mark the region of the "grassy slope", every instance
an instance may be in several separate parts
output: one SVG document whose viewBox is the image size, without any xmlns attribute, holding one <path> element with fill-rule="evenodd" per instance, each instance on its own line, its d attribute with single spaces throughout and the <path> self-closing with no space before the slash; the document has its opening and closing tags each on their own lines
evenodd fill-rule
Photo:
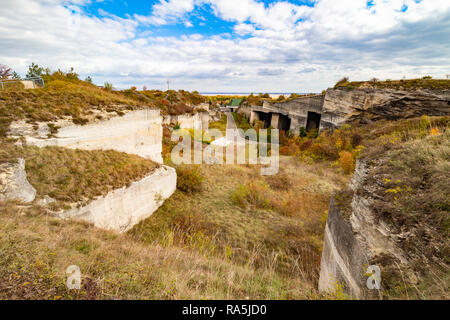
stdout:
<svg viewBox="0 0 450 320">
<path fill-rule="evenodd" d="M 284 170 L 274 183 L 261 177 L 254 166 L 204 166 L 205 186 L 201 192 L 188 195 L 177 191 L 151 218 L 143 222 L 126 235 L 99 230 L 82 223 L 58 220 L 51 217 L 39 206 L 24 207 L 11 203 L 0 203 L 0 298 L 161 298 L 165 299 L 214 298 L 318 298 L 316 288 L 325 214 L 331 193 L 348 182 L 348 177 L 336 172 L 327 161 L 339 159 L 341 151 L 354 152 L 348 137 L 354 130 L 343 129 L 330 138 L 324 135 L 311 145 L 304 163 L 289 157 L 283 158 L 281 166 Z M 112 152 L 74 151 L 58 148 L 28 148 L 24 150 L 9 152 L 13 143 L 2 138 L 2 159 L 9 159 L 16 152 L 26 155 L 30 181 L 36 185 L 40 196 L 51 192 L 61 200 L 75 200 L 107 191 L 117 181 L 126 185 L 128 177 L 136 178 L 152 168 L 151 164 L 124 154 Z M 367 148 L 385 148 L 411 134 L 411 129 L 400 122 L 368 126 L 361 134 Z M 78 293 L 65 290 L 65 269 L 73 263 L 81 267 L 85 289 Z M 430 128 L 426 124 L 422 131 L 428 136 Z M 117 175 L 113 180 L 108 174 L 113 172 Z M 216 125 L 221 128 L 222 122 Z"/>
<path fill-rule="evenodd" d="M 13 162 L 20 157 L 26 160 L 27 179 L 37 189 L 37 197 L 41 198 L 47 195 L 59 201 L 53 205 L 57 208 L 72 203 L 84 204 L 97 197 L 106 194 L 110 191 L 127 185 L 144 177 L 152 172 L 159 165 L 149 160 L 137 156 L 111 150 L 101 151 L 74 150 L 60 147 L 18 147 L 11 143 L 3 142 L 0 152 L 0 163 Z"/>
<path fill-rule="evenodd" d="M 397 245 L 407 252 L 410 263 L 410 269 L 402 270 L 398 268 L 398 261 L 392 257 L 386 256 L 377 257 L 384 268 L 386 295 L 393 297 L 426 298 L 449 298 L 450 280 L 449 268 L 450 220 L 450 148 L 450 132 L 448 128 L 448 119 L 439 117 L 432 122 L 425 117 L 419 121 L 406 123 L 403 133 L 397 126 L 390 127 L 378 142 L 368 147 L 361 157 L 372 165 L 368 183 L 376 196 L 372 207 L 378 218 L 389 225 L 393 233 L 399 235 Z M 411 275 L 412 270 L 416 276 L 407 281 L 401 280 Z"/>
<path fill-rule="evenodd" d="M 95 288 L 77 294 L 76 298 L 88 298 L 94 289 L 97 298 L 147 298 L 151 299 L 230 298 L 262 298 L 275 299 L 298 298 L 317 298 L 316 287 L 324 215 L 331 192 L 343 185 L 342 177 L 321 166 L 299 166 L 290 159 L 285 159 L 285 167 L 295 175 L 293 186 L 301 196 L 295 204 L 303 209 L 295 216 L 284 216 L 275 210 L 264 209 L 253 206 L 240 207 L 232 202 L 231 195 L 241 182 L 249 178 L 261 179 L 255 168 L 243 166 L 217 167 L 202 167 L 206 179 L 204 191 L 190 195 L 178 192 L 150 218 L 125 235 L 99 230 L 82 223 L 63 221 L 50 217 L 38 207 L 24 208 L 8 203 L 0 204 L 0 275 L 3 284 L 0 288 L 0 298 L 73 298 L 75 294 L 64 289 L 65 268 L 74 263 L 81 268 L 85 282 L 93 281 Z M 302 264 L 302 258 L 308 258 L 311 265 Z M 311 198 L 306 196 L 306 191 L 314 193 Z"/>
<path fill-rule="evenodd" d="M 27 90 L 15 88 L 7 90 L 0 90 L 0 136 L 4 136 L 12 120 L 25 119 L 32 123 L 38 121 L 54 121 L 64 116 L 71 116 L 74 123 L 83 124 L 93 118 L 94 110 L 106 112 L 115 112 L 120 115 L 127 110 L 131 110 L 144 107 L 159 108 L 163 114 L 180 114 L 194 112 L 191 106 L 206 102 L 206 98 L 198 94 L 185 91 L 159 91 L 155 90 L 139 91 L 134 90 L 112 91 L 105 90 L 84 81 L 62 78 L 53 79 L 50 75 L 44 88 L 32 89 Z"/>
<path fill-rule="evenodd" d="M 336 84 L 335 88 L 345 88 L 349 89 L 358 88 L 373 88 L 386 89 L 409 90 L 425 89 L 434 90 L 450 90 L 450 80 L 446 79 L 431 79 L 423 78 L 421 79 L 410 79 L 378 81 L 347 81 L 341 80 Z"/>
</svg>

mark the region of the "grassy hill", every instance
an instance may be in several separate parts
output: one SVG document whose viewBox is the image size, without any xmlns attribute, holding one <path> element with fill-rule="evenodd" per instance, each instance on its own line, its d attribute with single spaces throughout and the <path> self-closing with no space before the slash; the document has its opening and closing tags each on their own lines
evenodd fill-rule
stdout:
<svg viewBox="0 0 450 320">
<path fill-rule="evenodd" d="M 10 123 L 15 120 L 24 119 L 31 123 L 39 121 L 54 121 L 62 117 L 71 117 L 75 124 L 85 124 L 94 118 L 94 110 L 121 115 L 128 110 L 132 110 L 140 108 L 159 108 L 162 114 L 181 114 L 194 112 L 193 106 L 207 101 L 207 99 L 196 92 L 178 91 L 165 91 L 152 90 L 138 91 L 134 88 L 120 91 L 101 88 L 85 81 L 79 80 L 77 74 L 58 71 L 51 74 L 44 75 L 45 87 L 36 89 L 24 89 L 17 85 L 10 87 L 6 86 L 6 90 L 0 90 L 0 136 L 4 136 Z"/>
<path fill-rule="evenodd" d="M 412 79 L 390 80 L 380 81 L 375 79 L 368 81 L 351 81 L 350 82 L 348 78 L 344 78 L 337 82 L 334 88 L 344 88 L 348 89 L 359 88 L 371 88 L 384 89 L 407 90 L 418 90 L 422 89 L 433 90 L 450 90 L 450 79 L 433 79 L 430 77 L 424 77 L 419 79 Z"/>
<path fill-rule="evenodd" d="M 448 267 L 448 168 L 450 160 L 448 146 L 448 118 L 444 117 L 378 122 L 362 127 L 346 125 L 332 132 L 314 133 L 301 137 L 281 136 L 280 174 L 272 177 L 262 177 L 258 166 L 243 165 L 185 166 L 177 168 L 179 190 L 151 217 L 124 234 L 97 229 L 86 223 L 62 220 L 54 217 L 51 212 L 75 203 L 82 204 L 115 188 L 123 186 L 151 172 L 158 165 L 139 157 L 113 151 L 84 151 L 53 147 L 42 148 L 19 146 L 4 136 L 10 122 L 17 119 L 32 121 L 50 121 L 63 116 L 71 116 L 77 123 L 87 122 L 93 107 L 118 114 L 126 110 L 143 107 L 158 107 L 165 112 L 186 112 L 189 105 L 205 101 L 197 93 L 125 90 L 112 92 L 66 75 L 55 74 L 48 78 L 46 88 L 31 90 L 19 89 L 0 91 L 0 116 L 2 127 L 0 163 L 15 161 L 19 157 L 25 158 L 28 179 L 37 190 L 38 200 L 48 194 L 58 201 L 50 206 L 41 205 L 36 201 L 29 205 L 12 202 L 0 202 L 0 299 L 303 299 L 342 298 L 340 291 L 325 297 L 316 291 L 328 204 L 333 194 L 346 188 L 358 157 L 384 160 L 380 173 L 389 180 L 380 192 L 380 217 L 395 227 L 415 230 L 410 242 L 405 242 L 405 246 L 417 245 L 426 252 L 426 261 L 435 257 L 441 266 Z M 441 269 L 432 268 L 443 281 L 425 277 L 418 285 L 420 295 L 415 288 L 392 286 L 388 296 L 395 298 L 419 297 L 448 298 L 448 281 Z M 66 268 L 72 264 L 80 267 L 83 281 L 81 291 L 71 291 L 66 288 Z M 168 128 L 164 132 L 164 154 L 168 155 L 173 146 Z M 426 236 L 412 227 L 420 223 L 434 232 Z M 226 124 L 224 117 L 210 128 L 224 129 Z M 239 126 L 249 125 L 236 115 Z M 341 206 L 347 206 L 345 194 L 341 198 Z"/>
</svg>

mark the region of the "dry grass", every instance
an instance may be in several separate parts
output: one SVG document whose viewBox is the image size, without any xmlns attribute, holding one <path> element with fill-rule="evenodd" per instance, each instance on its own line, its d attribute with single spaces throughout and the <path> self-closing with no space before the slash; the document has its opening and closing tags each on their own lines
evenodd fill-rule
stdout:
<svg viewBox="0 0 450 320">
<path fill-rule="evenodd" d="M 336 84 L 335 88 L 344 88 L 348 89 L 359 88 L 372 88 L 385 89 L 408 90 L 428 89 L 431 90 L 450 90 L 450 80 L 446 79 L 433 79 L 426 77 L 419 79 L 409 79 L 393 80 L 379 81 L 375 80 L 367 81 L 355 81 L 351 82 L 346 78 L 342 79 Z"/>
<path fill-rule="evenodd" d="M 159 165 L 149 160 L 137 156 L 111 150 L 101 151 L 74 150 L 60 147 L 19 147 L 9 142 L 0 140 L 2 144 L 2 149 L 0 153 L 0 163 L 15 161 L 19 157 L 25 158 L 26 162 L 27 179 L 36 188 L 38 197 L 49 196 L 58 201 L 56 207 L 69 203 L 84 204 L 97 197 L 106 194 L 110 191 L 128 185 L 132 182 L 139 180 L 153 171 Z"/>
<path fill-rule="evenodd" d="M 155 90 L 137 91 L 132 89 L 117 91 L 103 89 L 84 81 L 78 80 L 76 74 L 67 74 L 55 72 L 51 75 L 44 76 L 46 83 L 44 88 L 28 90 L 18 87 L 10 88 L 6 90 L 0 90 L 0 136 L 5 136 L 10 123 L 15 120 L 24 119 L 32 123 L 39 121 L 54 121 L 62 117 L 71 117 L 75 124 L 84 124 L 92 120 L 95 110 L 123 115 L 126 111 L 144 107 L 159 108 L 163 114 L 181 114 L 194 112 L 193 106 L 207 101 L 206 98 L 195 92 L 191 93 L 186 91 L 161 91 Z"/>
<path fill-rule="evenodd" d="M 398 246 L 408 253 L 412 269 L 420 277 L 415 285 L 420 286 L 420 290 L 414 289 L 410 282 L 406 285 L 399 280 L 399 271 L 395 263 L 395 259 L 385 259 L 385 268 L 391 271 L 390 279 L 386 279 L 386 289 L 389 295 L 395 297 L 408 295 L 420 298 L 448 297 L 449 281 L 442 281 L 448 274 L 449 266 L 450 220 L 450 189 L 448 181 L 450 180 L 450 134 L 447 130 L 445 133 L 411 140 L 404 143 L 394 142 L 390 149 L 377 159 L 373 161 L 373 168 L 370 173 L 371 181 L 376 187 L 374 191 L 376 198 L 373 204 L 373 209 L 379 219 L 388 224 L 394 234 L 407 234 L 407 237 L 399 237 Z"/>
<path fill-rule="evenodd" d="M 308 208 L 307 201 L 303 204 L 301 213 L 290 217 L 285 216 L 274 210 L 251 208 L 240 208 L 232 204 L 230 195 L 241 179 L 259 178 L 259 168 L 251 166 L 204 166 L 200 169 L 205 177 L 203 190 L 192 195 L 178 191 L 150 218 L 138 225 L 126 235 L 97 229 L 85 223 L 60 220 L 47 215 L 39 206 L 26 207 L 11 203 L 0 203 L 0 294 L 0 298 L 53 299 L 251 299 L 313 299 L 320 298 L 315 288 L 317 284 L 324 210 L 316 211 L 316 207 Z M 282 160 L 288 174 L 297 173 L 292 179 L 294 187 L 306 191 L 323 193 L 323 210 L 328 202 L 327 196 L 347 181 L 327 167 L 299 164 L 287 158 Z M 83 290 L 70 291 L 65 288 L 66 268 L 70 265 L 76 265 L 81 268 L 83 279 Z M 329 184 L 324 184 L 321 178 L 326 178 Z"/>
<path fill-rule="evenodd" d="M 287 283 L 292 279 L 301 279 L 312 291 L 317 285 L 322 242 L 323 228 L 326 218 L 326 211 L 331 193 L 346 184 L 347 179 L 326 166 L 301 164 L 289 158 L 283 158 L 282 165 L 292 181 L 292 190 L 281 191 L 272 189 L 262 181 L 258 166 L 202 166 L 202 172 L 205 178 L 203 192 L 188 195 L 177 191 L 151 218 L 136 226 L 131 232 L 140 241 L 147 243 L 164 240 L 178 246 L 190 248 L 212 257 L 220 256 L 239 265 L 246 265 L 251 262 L 255 268 L 262 271 L 269 269 L 273 270 Z M 243 187 L 241 181 L 256 181 L 245 185 L 241 204 L 235 199 L 241 197 L 235 193 Z M 289 201 L 277 203 L 278 198 Z M 282 211 L 289 211 L 289 215 Z"/>
<path fill-rule="evenodd" d="M 221 119 L 218 121 L 209 123 L 209 129 L 216 129 L 221 131 L 224 136 L 226 135 L 227 121 L 227 116 L 224 114 L 222 114 Z"/>
<path fill-rule="evenodd" d="M 0 299 L 247 299 L 285 299 L 298 297 L 313 298 L 318 296 L 304 285 L 300 279 L 294 279 L 288 284 L 276 273 L 269 269 L 256 271 L 253 264 L 236 265 L 221 257 L 206 256 L 196 251 L 173 246 L 168 241 L 166 245 L 136 241 L 134 236 L 122 235 L 97 229 L 83 223 L 64 221 L 43 215 L 38 208 L 24 209 L 10 203 L 0 203 Z M 68 290 L 65 285 L 67 277 L 66 270 L 69 265 L 76 265 L 80 267 L 82 275 L 82 290 Z"/>
</svg>

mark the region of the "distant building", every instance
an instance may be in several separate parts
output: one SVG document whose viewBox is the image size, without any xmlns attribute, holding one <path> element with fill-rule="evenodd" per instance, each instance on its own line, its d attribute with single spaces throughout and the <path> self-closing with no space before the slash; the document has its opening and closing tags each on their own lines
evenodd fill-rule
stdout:
<svg viewBox="0 0 450 320">
<path fill-rule="evenodd" d="M 236 111 L 237 107 L 238 109 L 243 100 L 242 98 L 233 98 L 230 102 L 226 107 L 228 110 L 229 111 L 233 112 Z"/>
</svg>

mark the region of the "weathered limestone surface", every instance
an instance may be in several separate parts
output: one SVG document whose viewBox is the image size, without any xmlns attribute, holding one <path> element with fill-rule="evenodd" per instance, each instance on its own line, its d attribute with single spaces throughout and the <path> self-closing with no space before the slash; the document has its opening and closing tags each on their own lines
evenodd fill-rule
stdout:
<svg viewBox="0 0 450 320">
<path fill-rule="evenodd" d="M 325 96 L 322 111 L 321 128 L 332 127 L 339 126 L 346 122 L 358 119 L 365 123 L 382 119 L 391 120 L 405 118 L 415 117 L 423 115 L 446 115 L 450 114 L 450 91 L 432 91 L 428 90 L 416 91 L 404 91 L 388 89 L 359 88 L 355 89 L 345 89 L 328 89 Z"/>
<path fill-rule="evenodd" d="M 17 200 L 25 203 L 29 203 L 34 200 L 36 195 L 36 191 L 32 185 L 28 182 L 26 173 L 25 168 L 25 159 L 19 158 L 17 163 L 13 164 L 0 164 L 0 200 Z"/>
<path fill-rule="evenodd" d="M 263 112 L 272 117 L 271 125 L 279 125 L 278 118 L 280 114 L 286 116 L 291 120 L 290 129 L 295 135 L 301 127 L 307 128 L 308 112 L 321 113 L 320 124 L 320 129 L 339 127 L 343 124 L 354 120 L 359 120 L 363 123 L 380 120 L 390 120 L 428 115 L 450 115 L 450 91 L 433 91 L 429 90 L 405 91 L 389 89 L 359 88 L 349 89 L 340 88 L 336 89 L 328 89 L 325 95 L 302 97 L 283 102 L 265 103 L 261 106 L 241 106 L 238 111 L 246 115 L 252 123 L 260 119 Z"/>
<path fill-rule="evenodd" d="M 383 265 L 373 262 L 382 256 L 394 257 L 403 267 L 408 264 L 407 254 L 396 244 L 396 235 L 387 224 L 376 218 L 371 206 L 373 200 L 370 195 L 374 192 L 367 181 L 369 174 L 369 166 L 362 161 L 358 161 L 353 179 L 350 186 L 354 193 L 351 205 L 351 214 L 349 218 L 345 218 L 332 200 L 326 225 L 319 283 L 319 291 L 333 291 L 337 280 L 345 286 L 345 292 L 358 299 L 373 299 L 379 296 L 376 290 L 369 290 L 366 285 L 367 278 L 365 274 L 368 266 L 373 264 L 377 265 L 382 269 Z"/>
<path fill-rule="evenodd" d="M 72 124 L 66 121 L 56 123 L 62 126 L 54 137 L 46 137 L 49 132 L 46 124 L 40 126 L 36 133 L 30 132 L 30 125 L 24 126 L 21 122 L 13 123 L 10 128 L 10 135 L 15 136 L 25 136 L 27 143 L 41 147 L 46 146 L 55 146 L 92 150 L 106 150 L 110 149 L 137 155 L 147 158 L 162 164 L 162 118 L 157 110 L 144 109 L 144 110 L 131 111 L 122 116 L 113 117 L 108 120 L 89 124 L 81 126 Z"/>
<path fill-rule="evenodd" d="M 178 124 L 183 129 L 191 129 L 202 130 L 207 131 L 209 127 L 209 122 L 214 121 L 220 120 L 220 112 L 211 111 L 207 112 L 199 112 L 195 114 L 171 115 L 163 115 L 163 124 L 166 125 L 170 125 L 170 124 L 174 125 Z"/>
<path fill-rule="evenodd" d="M 350 223 L 344 219 L 332 200 L 330 205 L 324 237 L 324 244 L 321 261 L 321 267 L 319 283 L 319 290 L 333 292 L 336 288 L 337 284 L 344 285 L 346 293 L 358 298 L 365 298 L 365 282 L 367 278 L 363 276 L 368 264 L 368 260 L 365 249 L 362 244 L 354 235 L 352 227 Z"/>
<path fill-rule="evenodd" d="M 93 224 L 97 227 L 120 232 L 124 232 L 130 229 L 136 224 L 152 215 L 163 203 L 168 198 L 175 192 L 177 177 L 175 169 L 166 166 L 162 166 L 148 176 L 141 180 L 133 183 L 130 186 L 115 190 L 91 202 L 87 205 L 81 208 L 72 209 L 59 214 L 60 218 L 69 218 L 82 220 Z"/>
<path fill-rule="evenodd" d="M 324 96 L 322 95 L 316 95 L 318 96 L 302 97 L 283 102 L 276 102 L 272 103 L 264 102 L 263 106 L 249 106 L 245 105 L 240 107 L 238 112 L 243 113 L 248 118 L 250 123 L 260 120 L 259 113 L 264 113 L 271 114 L 272 119 L 270 123 L 272 127 L 279 128 L 279 115 L 283 115 L 287 117 L 291 120 L 290 127 L 291 131 L 298 134 L 300 127 L 306 127 L 307 123 L 308 112 L 312 112 L 321 113 Z"/>
</svg>

